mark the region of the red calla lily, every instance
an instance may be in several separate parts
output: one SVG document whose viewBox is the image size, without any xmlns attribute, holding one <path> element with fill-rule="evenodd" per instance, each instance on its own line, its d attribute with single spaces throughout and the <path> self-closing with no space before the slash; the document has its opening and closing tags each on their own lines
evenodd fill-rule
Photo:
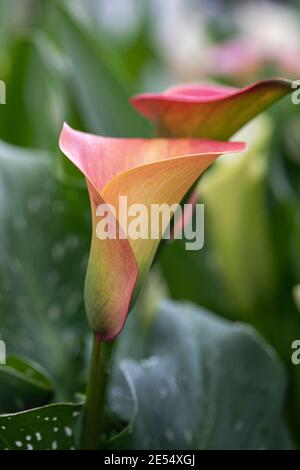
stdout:
<svg viewBox="0 0 300 470">
<path fill-rule="evenodd" d="M 291 92 L 291 81 L 283 79 L 268 79 L 256 83 L 242 89 L 217 85 L 190 84 L 173 87 L 162 93 L 145 93 L 134 96 L 131 101 L 134 107 L 143 115 L 155 123 L 159 135 L 173 137 L 192 137 L 227 140 L 249 121 L 284 96 Z"/>
</svg>

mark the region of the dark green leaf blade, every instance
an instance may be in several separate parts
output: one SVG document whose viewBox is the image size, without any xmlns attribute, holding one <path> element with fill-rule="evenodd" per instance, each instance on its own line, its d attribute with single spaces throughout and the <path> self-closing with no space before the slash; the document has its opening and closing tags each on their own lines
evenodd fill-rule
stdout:
<svg viewBox="0 0 300 470">
<path fill-rule="evenodd" d="M 30 361 L 18 356 L 9 356 L 5 365 L 0 365 L 0 413 L 7 413 L 21 411 L 48 403 L 54 392 L 52 384 L 41 368 Z"/>
<path fill-rule="evenodd" d="M 84 282 L 86 261 L 89 248 L 90 218 L 89 202 L 86 194 L 83 190 L 66 187 L 54 178 L 51 161 L 52 157 L 39 151 L 25 150 L 0 142 L 0 239 L 1 243 L 0 262 L 0 326 L 1 338 L 6 342 L 7 354 L 23 355 L 37 362 L 51 374 L 58 394 L 58 399 L 66 400 L 72 399 L 74 393 L 83 385 L 85 342 L 88 327 L 84 311 L 82 289 Z"/>
<path fill-rule="evenodd" d="M 124 345 L 118 353 L 124 358 L 120 364 L 122 374 L 115 376 L 115 381 L 111 389 L 111 407 L 128 421 L 137 406 L 136 418 L 132 426 L 132 434 L 115 443 L 115 447 L 142 449 L 268 449 L 289 448 L 290 444 L 283 418 L 283 405 L 285 393 L 285 377 L 283 369 L 275 353 L 248 325 L 230 323 L 191 305 L 164 301 L 159 310 L 148 336 L 143 338 L 144 345 L 142 354 L 139 342 L 135 348 L 132 340 L 129 351 L 124 334 Z M 131 317 L 129 322 L 136 323 L 135 317 Z M 124 385 L 124 373 L 127 378 L 127 386 Z M 135 323 L 134 330 L 136 335 L 138 330 Z"/>
<path fill-rule="evenodd" d="M 76 438 L 77 428 L 79 424 L 82 406 L 78 404 L 60 403 L 46 406 L 19 413 L 0 416 L 0 450 L 74 450 L 76 445 Z"/>
</svg>

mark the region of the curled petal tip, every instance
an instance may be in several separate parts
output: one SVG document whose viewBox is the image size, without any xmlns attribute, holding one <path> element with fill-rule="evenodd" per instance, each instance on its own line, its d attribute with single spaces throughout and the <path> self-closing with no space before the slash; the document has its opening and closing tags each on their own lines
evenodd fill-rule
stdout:
<svg viewBox="0 0 300 470">
<path fill-rule="evenodd" d="M 156 124 L 159 134 L 174 137 L 196 137 L 226 140 L 253 118 L 293 90 L 291 81 L 283 78 L 271 78 L 254 83 L 241 89 L 211 84 L 190 84 L 175 86 L 162 93 L 146 93 L 134 96 L 131 101 L 136 110 Z"/>
</svg>

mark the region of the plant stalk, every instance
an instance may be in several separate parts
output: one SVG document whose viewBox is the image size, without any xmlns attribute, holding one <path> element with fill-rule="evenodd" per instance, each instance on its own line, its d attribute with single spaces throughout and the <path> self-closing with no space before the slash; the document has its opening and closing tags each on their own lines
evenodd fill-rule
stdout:
<svg viewBox="0 0 300 470">
<path fill-rule="evenodd" d="M 104 411 L 106 397 L 108 377 L 110 374 L 111 364 L 112 342 L 103 342 L 99 341 L 96 334 L 94 334 L 91 358 L 88 382 L 87 387 L 86 401 L 84 407 L 80 439 L 80 449 L 85 450 L 96 450 L 100 448 L 101 442 L 101 436 L 104 435 L 104 422 L 105 418 Z"/>
</svg>

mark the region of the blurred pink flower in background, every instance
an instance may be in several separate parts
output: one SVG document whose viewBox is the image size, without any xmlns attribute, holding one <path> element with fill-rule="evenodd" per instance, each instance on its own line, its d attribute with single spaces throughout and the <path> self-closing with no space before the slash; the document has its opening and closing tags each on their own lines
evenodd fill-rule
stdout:
<svg viewBox="0 0 300 470">
<path fill-rule="evenodd" d="M 234 20 L 238 31 L 237 35 L 222 43 L 212 47 L 212 73 L 221 76 L 243 80 L 263 75 L 266 68 L 272 68 L 275 74 L 281 73 L 296 78 L 300 73 L 300 30 L 297 16 L 294 15 L 292 10 L 274 3 L 266 2 L 259 5 L 259 11 L 257 2 L 251 2 L 237 8 L 234 13 Z"/>
<path fill-rule="evenodd" d="M 251 1 L 231 3 L 228 7 L 225 1 L 193 0 L 145 0 L 141 2 L 136 0 L 81 0 L 75 2 L 69 1 L 70 5 L 80 19 L 90 24 L 97 32 L 99 28 L 111 37 L 115 44 L 119 42 L 128 46 L 138 40 L 141 30 L 146 28 L 146 35 L 155 55 L 140 70 L 140 79 L 143 84 L 142 89 L 159 89 L 164 88 L 175 82 L 192 82 L 217 77 L 225 78 L 239 85 L 274 74 L 296 78 L 300 76 L 300 33 L 298 12 L 290 5 L 279 4 L 273 1 Z"/>
</svg>

